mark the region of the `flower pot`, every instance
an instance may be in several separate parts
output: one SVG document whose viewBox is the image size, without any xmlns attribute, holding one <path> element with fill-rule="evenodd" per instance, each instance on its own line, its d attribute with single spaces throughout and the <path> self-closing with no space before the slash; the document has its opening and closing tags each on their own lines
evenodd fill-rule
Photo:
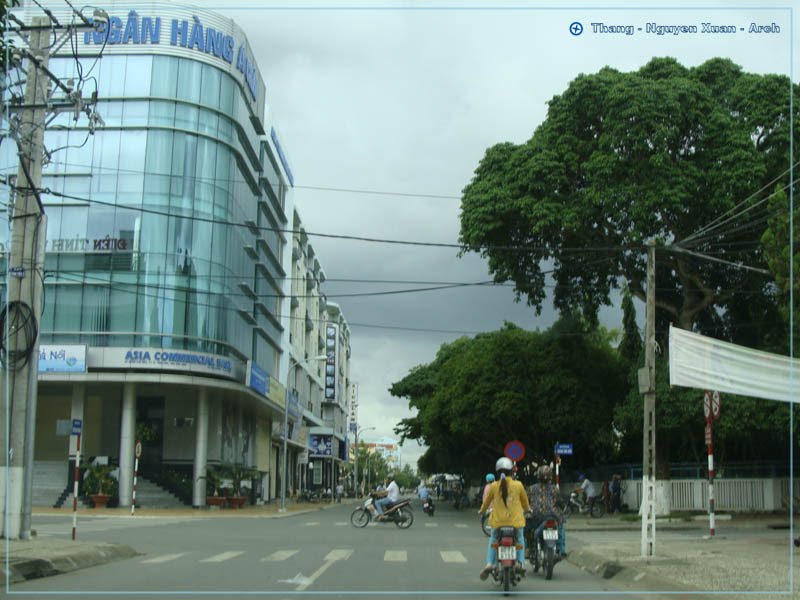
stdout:
<svg viewBox="0 0 800 600">
<path fill-rule="evenodd" d="M 232 508 L 237 508 L 241 509 L 247 500 L 247 496 L 232 496 L 227 498 L 229 506 Z"/>
<path fill-rule="evenodd" d="M 225 505 L 225 498 L 221 496 L 208 496 L 206 499 L 207 505 L 211 506 L 222 507 Z"/>
<path fill-rule="evenodd" d="M 107 494 L 91 494 L 90 497 L 93 503 L 95 508 L 106 508 L 111 498 L 111 496 Z"/>
</svg>

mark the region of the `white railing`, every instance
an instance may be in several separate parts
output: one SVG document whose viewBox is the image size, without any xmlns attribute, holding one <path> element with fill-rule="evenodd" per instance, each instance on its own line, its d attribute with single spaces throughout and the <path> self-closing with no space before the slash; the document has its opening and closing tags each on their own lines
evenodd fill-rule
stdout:
<svg viewBox="0 0 800 600">
<path fill-rule="evenodd" d="M 782 479 L 716 479 L 714 485 L 715 509 L 719 511 L 740 512 L 766 512 L 787 509 L 789 501 L 789 478 Z M 707 480 L 689 479 L 670 480 L 668 490 L 671 495 L 671 511 L 704 511 L 708 509 L 708 484 Z M 627 481 L 625 487 L 622 502 L 627 504 L 630 510 L 638 510 L 641 499 L 642 481 Z M 795 507 L 800 503 L 800 479 L 794 479 L 794 495 Z"/>
</svg>

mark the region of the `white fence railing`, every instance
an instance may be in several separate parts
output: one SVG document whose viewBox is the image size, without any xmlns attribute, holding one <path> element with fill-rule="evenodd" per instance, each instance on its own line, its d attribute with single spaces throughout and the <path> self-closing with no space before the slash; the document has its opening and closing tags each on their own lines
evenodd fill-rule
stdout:
<svg viewBox="0 0 800 600">
<path fill-rule="evenodd" d="M 739 512 L 767 512 L 788 508 L 790 479 L 716 479 L 714 485 L 715 509 L 720 511 Z M 691 479 L 670 480 L 667 490 L 670 495 L 670 505 L 672 511 L 704 511 L 708 509 L 708 484 L 707 480 Z M 627 504 L 631 510 L 638 510 L 641 501 L 642 481 L 626 481 L 622 502 Z M 794 501 L 796 507 L 800 502 L 800 479 L 794 479 Z"/>
</svg>

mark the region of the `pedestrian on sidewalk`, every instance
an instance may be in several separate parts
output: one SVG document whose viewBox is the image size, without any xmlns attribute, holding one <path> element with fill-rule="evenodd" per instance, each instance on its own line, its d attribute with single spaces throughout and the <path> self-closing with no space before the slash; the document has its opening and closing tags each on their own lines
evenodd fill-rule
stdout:
<svg viewBox="0 0 800 600">
<path fill-rule="evenodd" d="M 611 513 L 617 513 L 621 511 L 621 476 L 618 474 L 613 474 L 610 485 L 611 503 Z"/>
<path fill-rule="evenodd" d="M 343 484 L 341 482 L 337 485 L 336 490 L 336 500 L 339 504 L 340 503 L 342 499 L 344 488 L 343 489 Z"/>
</svg>

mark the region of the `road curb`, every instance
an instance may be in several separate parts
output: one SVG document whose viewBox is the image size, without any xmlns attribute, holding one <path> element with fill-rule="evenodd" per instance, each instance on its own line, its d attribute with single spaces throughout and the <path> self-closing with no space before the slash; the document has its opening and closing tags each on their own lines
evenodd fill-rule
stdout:
<svg viewBox="0 0 800 600">
<path fill-rule="evenodd" d="M 7 571 L 5 567 L 0 572 L 0 583 L 4 584 L 7 582 L 11 584 L 23 581 L 56 575 L 106 563 L 139 555 L 131 546 L 118 544 L 99 543 L 78 548 L 71 552 L 62 554 L 48 559 L 27 557 L 23 558 L 9 557 Z"/>
<path fill-rule="evenodd" d="M 652 575 L 641 569 L 612 560 L 605 556 L 584 550 L 570 551 L 566 560 L 581 569 L 604 579 L 612 581 L 615 585 L 642 591 L 657 591 L 668 592 L 679 591 L 691 591 L 687 588 L 673 581 Z"/>
</svg>

